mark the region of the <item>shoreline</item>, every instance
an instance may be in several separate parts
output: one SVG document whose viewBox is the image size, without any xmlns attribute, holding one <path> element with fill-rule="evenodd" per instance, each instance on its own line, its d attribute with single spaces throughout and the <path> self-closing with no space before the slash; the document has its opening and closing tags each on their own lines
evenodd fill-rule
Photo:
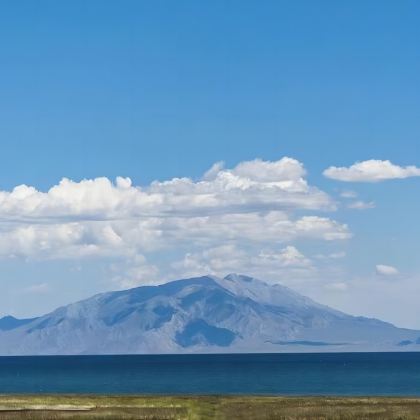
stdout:
<svg viewBox="0 0 420 420">
<path fill-rule="evenodd" d="M 420 418 L 420 397 L 378 397 L 366 396 L 362 397 L 312 396 L 269 396 L 247 395 L 235 396 L 227 395 L 115 395 L 67 394 L 0 394 L 0 418 L 8 420 L 21 418 L 40 419 L 55 418 L 100 419 L 153 419 L 243 419 L 254 418 L 263 419 L 276 418 L 299 419 L 323 418 L 346 419 L 385 419 L 398 418 L 411 419 Z"/>
</svg>

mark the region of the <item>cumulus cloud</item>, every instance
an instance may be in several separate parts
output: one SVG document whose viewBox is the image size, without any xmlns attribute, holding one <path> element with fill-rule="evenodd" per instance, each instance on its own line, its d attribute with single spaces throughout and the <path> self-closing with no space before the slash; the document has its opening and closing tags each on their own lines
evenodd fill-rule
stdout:
<svg viewBox="0 0 420 420">
<path fill-rule="evenodd" d="M 49 259 L 64 258 L 77 258 L 93 256 L 112 256 L 127 253 L 127 245 L 110 224 L 103 223 L 79 222 L 75 223 L 51 224 L 28 224 L 0 226 L 0 257 L 29 257 Z"/>
<path fill-rule="evenodd" d="M 195 181 L 189 178 L 176 178 L 165 181 L 156 181 L 146 186 L 134 186 L 129 178 L 118 177 L 114 183 L 104 177 L 76 182 L 65 178 L 46 192 L 39 191 L 32 186 L 22 185 L 16 187 L 11 191 L 0 191 L 0 257 L 49 258 L 76 258 L 94 256 L 123 256 L 130 258 L 147 253 L 191 246 L 212 248 L 218 246 L 226 240 L 257 244 L 285 243 L 298 238 L 330 241 L 347 239 L 352 235 L 346 225 L 323 216 L 306 214 L 302 212 L 335 210 L 335 204 L 328 194 L 307 183 L 305 169 L 299 161 L 288 157 L 272 162 L 257 160 L 243 162 L 231 169 L 226 169 L 222 163 L 217 163 L 199 180 Z"/>
<path fill-rule="evenodd" d="M 406 166 L 404 167 L 396 165 L 387 160 L 371 160 L 358 162 L 349 167 L 337 167 L 333 166 L 326 169 L 323 173 L 326 177 L 337 180 L 347 182 L 378 182 L 391 179 L 402 179 L 404 178 L 420 176 L 420 168 L 413 166 Z"/>
<path fill-rule="evenodd" d="M 395 276 L 399 274 L 399 273 L 398 269 L 389 265 L 380 264 L 376 265 L 376 271 L 377 275 L 384 276 Z"/>
<path fill-rule="evenodd" d="M 138 253 L 148 253 L 188 246 L 202 247 L 215 245 L 226 240 L 253 243 L 283 243 L 297 239 L 307 239 L 331 241 L 347 239 L 352 236 L 347 226 L 327 218 L 316 216 L 306 216 L 296 219 L 289 219 L 283 212 L 271 212 L 267 214 L 256 213 L 217 215 L 213 216 L 148 218 L 144 220 L 112 221 L 82 221 L 69 223 L 8 225 L 0 227 L 0 257 L 26 257 L 50 259 L 64 258 L 132 256 Z"/>
<path fill-rule="evenodd" d="M 255 275 L 281 278 L 283 281 L 285 275 L 309 274 L 313 272 L 314 268 L 311 260 L 305 256 L 295 247 L 289 245 L 279 249 L 262 249 L 256 252 L 250 252 L 243 248 L 235 244 L 225 244 L 216 247 L 203 250 L 199 252 L 187 253 L 182 260 L 175 262 L 172 266 L 176 273 L 189 276 L 194 276 L 206 273 L 223 276 L 227 273 L 234 272 L 244 272 L 248 274 Z"/>
<path fill-rule="evenodd" d="M 160 283 L 161 277 L 161 273 L 158 267 L 148 261 L 144 255 L 138 254 L 121 264 L 112 264 L 111 269 L 114 275 L 113 274 L 112 282 L 118 284 L 120 288 L 125 289 L 147 284 L 153 284 Z"/>
<path fill-rule="evenodd" d="M 176 215 L 180 216 L 238 213 L 245 213 L 256 211 L 306 209 L 311 210 L 331 210 L 335 208 L 333 200 L 325 193 L 315 187 L 309 186 L 304 177 L 305 171 L 301 163 L 292 158 L 283 158 L 275 162 L 257 160 L 241 163 L 231 170 L 225 169 L 218 163 L 210 169 L 200 181 L 194 181 L 189 178 L 176 178 L 161 182 L 155 181 L 145 188 L 133 186 L 129 178 L 118 177 L 115 183 L 104 177 L 77 182 L 64 178 L 47 192 L 38 191 L 33 186 L 21 185 L 16 187 L 10 192 L 0 190 L 0 220 L 18 221 L 67 220 L 85 219 L 98 220 L 126 219 L 131 217 Z"/>
</svg>

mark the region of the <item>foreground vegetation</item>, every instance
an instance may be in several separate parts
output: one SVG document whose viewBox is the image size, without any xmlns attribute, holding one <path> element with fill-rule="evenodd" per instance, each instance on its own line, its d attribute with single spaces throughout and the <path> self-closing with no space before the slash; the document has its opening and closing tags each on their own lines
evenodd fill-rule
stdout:
<svg viewBox="0 0 420 420">
<path fill-rule="evenodd" d="M 119 396 L 5 396 L 0 396 L 0 419 L 130 419 L 256 419 L 356 419 L 420 419 L 420 398 L 338 398 L 316 397 L 287 397 L 225 396 L 189 397 Z"/>
</svg>

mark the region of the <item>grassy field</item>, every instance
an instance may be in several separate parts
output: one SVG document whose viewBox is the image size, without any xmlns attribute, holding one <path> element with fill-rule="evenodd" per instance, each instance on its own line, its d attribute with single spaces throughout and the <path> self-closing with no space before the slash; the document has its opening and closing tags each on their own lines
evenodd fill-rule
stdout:
<svg viewBox="0 0 420 420">
<path fill-rule="evenodd" d="M 252 396 L 230 397 L 176 397 L 130 396 L 47 396 L 0 396 L 0 419 L 192 419 L 253 419 L 257 420 L 272 419 L 358 419 L 420 419 L 420 398 L 368 398 L 286 397 L 258 397 Z"/>
</svg>

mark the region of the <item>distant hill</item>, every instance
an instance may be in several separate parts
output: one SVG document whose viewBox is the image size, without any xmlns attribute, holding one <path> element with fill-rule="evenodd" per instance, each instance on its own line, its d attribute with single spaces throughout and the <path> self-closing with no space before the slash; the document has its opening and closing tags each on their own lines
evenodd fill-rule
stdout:
<svg viewBox="0 0 420 420">
<path fill-rule="evenodd" d="M 281 285 L 270 285 L 254 278 L 233 274 L 221 278 L 209 276 L 174 281 L 158 286 L 147 286 L 100 294 L 79 302 L 65 306 L 38 318 L 21 320 L 9 316 L 0 319 L 0 354 L 5 355 L 169 353 L 254 352 L 385 351 L 420 350 L 420 331 L 402 329 L 376 319 L 351 316 L 315 302 Z"/>
</svg>

